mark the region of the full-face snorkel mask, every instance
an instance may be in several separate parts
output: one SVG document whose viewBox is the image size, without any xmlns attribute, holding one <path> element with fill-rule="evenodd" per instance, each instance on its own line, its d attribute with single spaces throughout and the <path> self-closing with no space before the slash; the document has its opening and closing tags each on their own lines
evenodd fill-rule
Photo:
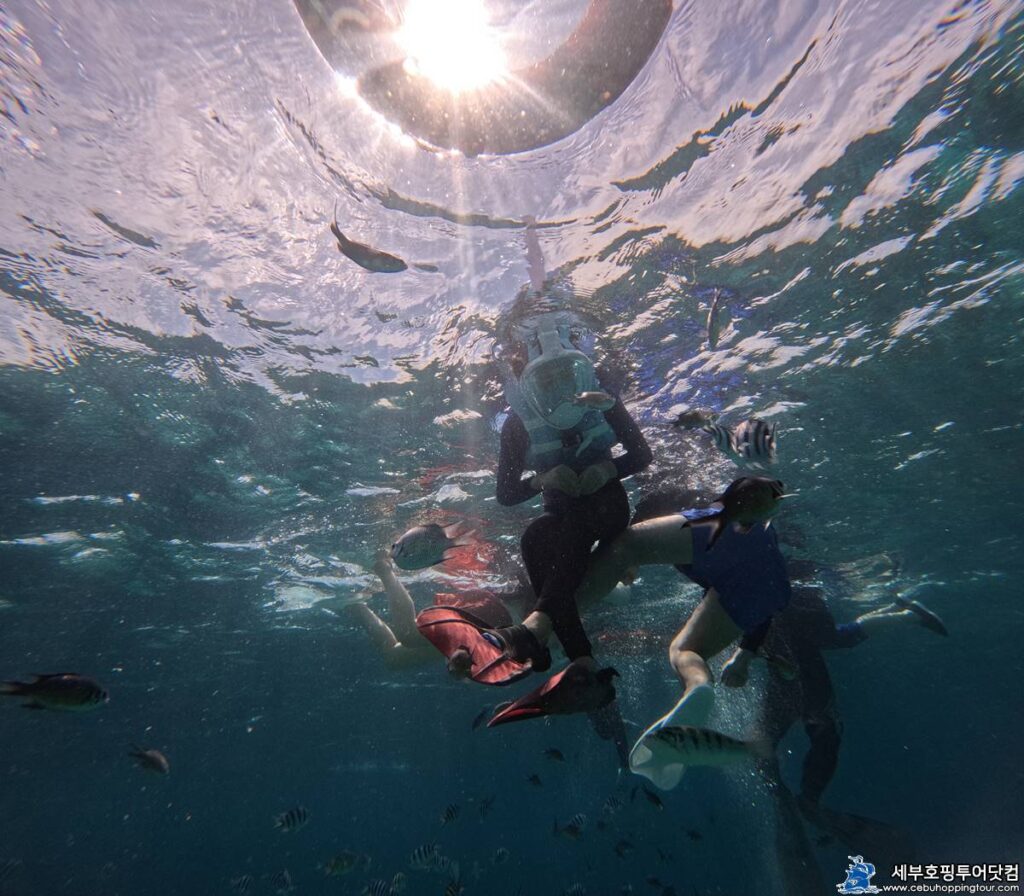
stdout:
<svg viewBox="0 0 1024 896">
<path fill-rule="evenodd" d="M 572 336 L 575 322 L 571 314 L 564 312 L 549 312 L 527 318 L 516 327 L 516 335 L 527 347 L 529 360 L 519 377 L 519 392 L 525 402 L 549 424 L 560 430 L 569 430 L 576 426 L 593 406 L 579 400 L 581 396 L 587 393 L 595 394 L 601 389 L 592 361 L 574 345 Z"/>
</svg>

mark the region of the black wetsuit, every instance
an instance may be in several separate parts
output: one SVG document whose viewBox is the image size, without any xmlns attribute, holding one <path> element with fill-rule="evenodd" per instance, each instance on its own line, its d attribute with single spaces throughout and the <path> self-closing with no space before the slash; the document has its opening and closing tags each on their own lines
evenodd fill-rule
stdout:
<svg viewBox="0 0 1024 896">
<path fill-rule="evenodd" d="M 799 670 L 796 681 L 787 681 L 773 673 L 769 678 L 759 725 L 764 735 L 776 746 L 793 725 L 802 720 L 810 745 L 802 767 L 801 796 L 816 803 L 833 776 L 837 765 L 842 731 L 831 680 L 821 651 L 854 647 L 867 637 L 857 623 L 837 625 L 818 588 L 793 587 L 791 603 L 774 617 L 766 646 L 769 652 L 790 658 Z"/>
<path fill-rule="evenodd" d="M 555 633 L 570 660 L 592 654 L 591 645 L 580 619 L 574 595 L 584 577 L 593 545 L 614 537 L 626 529 L 630 516 L 629 500 L 620 481 L 650 465 L 652 454 L 639 428 L 621 402 L 617 403 L 603 415 L 626 453 L 614 458 L 609 451 L 605 459 L 614 462 L 617 475 L 596 492 L 588 496 L 574 497 L 555 489 L 543 490 L 543 515 L 531 523 L 521 539 L 523 560 L 537 600 L 534 609 L 549 615 Z M 521 419 L 512 411 L 502 427 L 497 478 L 497 500 L 504 506 L 519 504 L 539 494 L 526 475 L 529 436 Z"/>
</svg>

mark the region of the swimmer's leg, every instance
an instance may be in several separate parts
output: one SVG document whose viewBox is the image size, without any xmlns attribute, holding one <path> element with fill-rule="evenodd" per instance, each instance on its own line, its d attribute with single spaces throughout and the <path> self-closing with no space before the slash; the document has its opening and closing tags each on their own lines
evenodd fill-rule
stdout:
<svg viewBox="0 0 1024 896">
<path fill-rule="evenodd" d="M 388 611 L 391 630 L 399 643 L 410 645 L 418 644 L 421 640 L 415 621 L 416 613 L 414 603 L 408 592 L 396 575 L 392 564 L 386 552 L 382 551 L 377 556 L 374 568 L 384 587 L 388 603 Z"/>
<path fill-rule="evenodd" d="M 577 592 L 577 602 L 582 606 L 599 600 L 610 594 L 631 568 L 646 565 L 675 564 L 688 564 L 692 562 L 692 531 L 678 514 L 645 521 L 631 526 L 609 542 L 600 546 L 592 555 L 585 577 Z"/>
<path fill-rule="evenodd" d="M 398 646 L 399 642 L 391 628 L 375 613 L 365 603 L 353 603 L 347 608 L 347 612 L 354 616 L 369 636 L 372 644 L 385 657 Z"/>
<path fill-rule="evenodd" d="M 722 651 L 741 636 L 742 632 L 725 611 L 715 590 L 709 588 L 701 602 L 690 616 L 669 647 L 669 661 L 684 686 L 684 697 L 697 686 L 711 683 L 711 675 L 707 662 Z"/>
</svg>

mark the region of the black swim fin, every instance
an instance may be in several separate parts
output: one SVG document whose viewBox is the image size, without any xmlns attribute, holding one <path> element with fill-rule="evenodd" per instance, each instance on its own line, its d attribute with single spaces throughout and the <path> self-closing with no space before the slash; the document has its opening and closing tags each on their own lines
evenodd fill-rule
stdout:
<svg viewBox="0 0 1024 896">
<path fill-rule="evenodd" d="M 915 860 L 917 851 L 913 839 L 906 831 L 881 821 L 852 813 L 839 812 L 801 799 L 800 809 L 807 820 L 836 839 L 852 851 L 871 856 L 876 863 L 901 863 Z"/>
</svg>

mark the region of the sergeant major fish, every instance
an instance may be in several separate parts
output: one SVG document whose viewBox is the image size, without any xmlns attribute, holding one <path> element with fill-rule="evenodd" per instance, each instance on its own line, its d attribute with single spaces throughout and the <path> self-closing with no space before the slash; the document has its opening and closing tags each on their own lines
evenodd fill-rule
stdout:
<svg viewBox="0 0 1024 896">
<path fill-rule="evenodd" d="M 742 741 L 712 730 L 685 726 L 665 726 L 644 737 L 645 741 L 651 742 L 678 756 L 678 761 L 688 766 L 700 765 L 720 767 L 732 765 L 750 759 L 771 755 L 771 747 L 759 741 Z"/>
<path fill-rule="evenodd" d="M 440 820 L 443 825 L 449 824 L 455 821 L 459 816 L 460 812 L 460 808 L 458 804 L 448 804 L 440 815 Z"/>
<path fill-rule="evenodd" d="M 92 679 L 73 673 L 56 673 L 54 674 L 36 675 L 34 682 L 8 681 L 0 682 L 0 695 L 4 695 L 27 698 L 27 702 L 22 704 L 25 708 L 80 712 L 95 710 L 109 701 L 109 693 Z"/>
<path fill-rule="evenodd" d="M 703 425 L 700 429 L 712 436 L 718 448 L 736 462 L 757 466 L 762 466 L 775 463 L 777 459 L 777 423 L 770 424 L 760 418 L 752 418 L 743 421 L 731 430 L 714 422 Z"/>
<path fill-rule="evenodd" d="M 412 527 L 407 531 L 391 546 L 391 558 L 400 569 L 407 571 L 423 569 L 444 562 L 447 558 L 446 553 L 449 549 L 474 543 L 473 532 L 463 533 L 461 526 L 457 524 L 444 527 L 434 523 Z"/>
<path fill-rule="evenodd" d="M 299 806 L 277 815 L 274 820 L 274 827 L 283 832 L 288 833 L 297 831 L 305 827 L 309 820 L 309 812 L 305 807 Z"/>
</svg>

